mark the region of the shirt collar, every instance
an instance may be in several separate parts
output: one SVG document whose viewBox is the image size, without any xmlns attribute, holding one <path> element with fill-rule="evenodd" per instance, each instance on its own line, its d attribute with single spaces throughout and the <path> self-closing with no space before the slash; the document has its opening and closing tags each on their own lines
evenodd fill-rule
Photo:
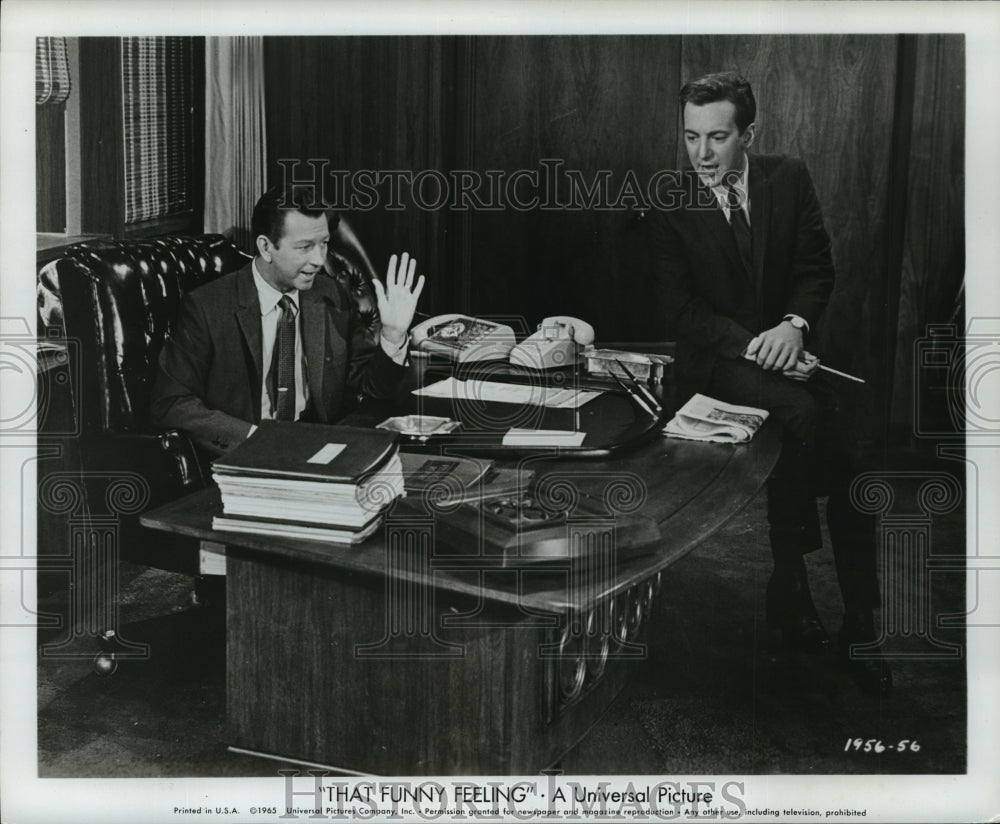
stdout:
<svg viewBox="0 0 1000 824">
<path fill-rule="evenodd" d="M 292 300 L 298 311 L 299 307 L 299 291 L 294 289 L 286 293 L 282 293 L 269 284 L 260 274 L 254 258 L 252 262 L 252 270 L 255 286 L 257 290 L 262 316 L 274 310 L 283 295 L 287 294 Z"/>
<path fill-rule="evenodd" d="M 743 169 L 734 183 L 732 187 L 740 196 L 742 203 L 748 203 L 749 156 L 745 155 Z M 723 185 L 711 188 L 720 204 L 728 213 L 728 193 L 727 188 Z"/>
</svg>

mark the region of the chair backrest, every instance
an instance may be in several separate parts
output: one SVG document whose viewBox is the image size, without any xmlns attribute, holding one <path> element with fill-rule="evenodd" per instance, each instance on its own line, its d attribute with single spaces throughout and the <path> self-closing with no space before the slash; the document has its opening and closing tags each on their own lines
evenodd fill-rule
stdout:
<svg viewBox="0 0 1000 824">
<path fill-rule="evenodd" d="M 75 400 L 82 432 L 112 432 L 139 431 L 148 427 L 150 396 L 159 354 L 184 294 L 202 284 L 245 265 L 250 258 L 220 234 L 197 237 L 166 237 L 148 240 L 88 242 L 71 248 L 39 280 L 40 304 L 47 303 L 56 317 L 61 312 L 65 337 L 76 342 L 69 350 L 80 361 L 70 366 L 79 375 L 80 397 Z"/>
<path fill-rule="evenodd" d="M 38 278 L 39 305 L 46 325 L 61 325 L 66 338 L 78 342 L 69 351 L 79 362 L 70 365 L 80 377 L 80 397 L 75 400 L 81 431 L 110 433 L 147 430 L 149 423 L 150 391 L 155 378 L 159 354 L 186 293 L 211 280 L 245 266 L 251 258 L 220 234 L 195 237 L 165 237 L 147 240 L 90 242 L 69 248 L 64 257 L 48 265 Z M 338 282 L 373 340 L 377 340 L 380 327 L 376 298 L 370 282 L 375 273 L 366 252 L 345 218 L 331 218 L 332 228 L 326 270 Z"/>
<path fill-rule="evenodd" d="M 332 227 L 326 265 L 327 273 L 337 280 L 355 306 L 355 314 L 365 326 L 373 340 L 377 341 L 380 329 L 380 321 L 375 294 L 371 282 L 377 275 L 367 254 L 346 218 L 340 215 L 338 219 L 331 216 L 330 221 Z M 334 219 L 338 223 L 333 227 Z"/>
</svg>

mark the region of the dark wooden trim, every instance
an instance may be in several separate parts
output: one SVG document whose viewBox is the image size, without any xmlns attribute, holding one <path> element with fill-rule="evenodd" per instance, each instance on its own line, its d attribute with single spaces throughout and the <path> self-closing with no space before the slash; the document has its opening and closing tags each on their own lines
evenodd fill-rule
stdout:
<svg viewBox="0 0 1000 824">
<path fill-rule="evenodd" d="M 881 437 L 882 443 L 888 445 L 892 418 L 891 412 L 898 326 L 900 297 L 909 195 L 909 169 L 915 96 L 917 35 L 900 35 L 898 41 L 891 161 L 887 202 L 886 247 L 887 262 L 885 282 L 872 284 L 875 314 L 871 330 L 873 352 L 884 352 L 882 378 L 877 385 L 879 418 L 882 428 Z"/>
<path fill-rule="evenodd" d="M 445 66 L 441 80 L 444 93 L 440 110 L 440 132 L 443 136 L 445 169 L 471 170 L 475 168 L 474 146 L 475 142 L 476 112 L 475 80 L 476 38 L 471 36 L 459 36 L 444 39 Z M 446 274 L 443 305 L 453 307 L 450 311 L 469 311 L 472 304 L 472 236 L 473 215 L 470 211 L 450 210 L 445 213 L 445 221 L 451 238 L 445 263 Z"/>
<path fill-rule="evenodd" d="M 76 235 L 70 235 L 59 233 L 46 233 L 38 232 L 36 236 L 36 262 L 39 267 L 62 256 L 68 248 L 79 243 L 90 241 L 111 239 L 109 235 L 86 234 Z"/>
<path fill-rule="evenodd" d="M 124 225 L 121 236 L 130 239 L 177 234 L 201 234 L 203 229 L 203 212 L 190 210 L 182 213 L 154 218 L 139 222 Z"/>
<path fill-rule="evenodd" d="M 66 154 L 65 131 L 65 104 L 35 105 L 36 125 L 36 232 L 64 232 L 66 228 Z"/>
<path fill-rule="evenodd" d="M 81 224 L 84 231 L 110 234 L 116 237 L 121 235 L 123 224 L 123 156 L 121 73 L 121 44 L 119 38 L 80 38 L 81 67 L 79 87 L 81 98 Z"/>
<path fill-rule="evenodd" d="M 80 75 L 78 85 L 80 97 L 81 143 L 81 217 L 82 231 L 90 233 L 106 233 L 118 237 L 122 236 L 124 211 L 122 100 L 121 39 L 112 37 L 80 38 Z"/>
<path fill-rule="evenodd" d="M 205 174 L 205 53 L 206 45 L 204 37 L 193 38 L 192 51 L 192 107 L 193 125 L 191 153 L 189 163 L 191 178 L 191 202 L 190 233 L 199 234 L 204 232 Z"/>
</svg>

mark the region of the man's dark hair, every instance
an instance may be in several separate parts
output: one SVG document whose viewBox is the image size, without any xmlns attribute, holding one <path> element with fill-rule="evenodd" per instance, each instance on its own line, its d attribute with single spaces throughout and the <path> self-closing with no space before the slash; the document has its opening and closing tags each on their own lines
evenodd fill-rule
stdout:
<svg viewBox="0 0 1000 824">
<path fill-rule="evenodd" d="M 253 210 L 251 221 L 252 242 L 256 245 L 256 239 L 262 235 L 266 236 L 277 246 L 282 235 L 286 213 L 296 211 L 308 217 L 318 217 L 324 214 L 326 210 L 321 203 L 316 203 L 314 186 L 309 185 L 275 186 L 269 189 L 260 197 Z"/>
<path fill-rule="evenodd" d="M 756 118 L 756 102 L 750 84 L 742 77 L 734 72 L 720 72 L 706 75 L 700 78 L 690 81 L 683 86 L 679 94 L 682 113 L 684 106 L 688 103 L 699 106 L 724 100 L 734 103 L 736 124 L 742 134 Z"/>
</svg>

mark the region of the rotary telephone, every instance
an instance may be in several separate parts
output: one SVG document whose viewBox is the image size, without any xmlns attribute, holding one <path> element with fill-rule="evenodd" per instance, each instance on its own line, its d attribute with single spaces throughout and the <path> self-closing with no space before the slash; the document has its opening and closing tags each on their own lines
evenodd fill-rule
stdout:
<svg viewBox="0 0 1000 824">
<path fill-rule="evenodd" d="M 513 364 L 534 369 L 548 369 L 568 366 L 577 363 L 584 348 L 594 342 L 594 331 L 591 325 L 574 317 L 564 316 L 555 316 L 544 319 L 538 326 L 538 330 L 511 351 L 509 360 Z"/>
<path fill-rule="evenodd" d="M 411 343 L 415 350 L 441 355 L 458 363 L 486 360 L 506 359 L 515 345 L 515 336 L 511 327 L 490 321 L 453 313 L 433 317 L 415 326 L 411 331 Z"/>
<path fill-rule="evenodd" d="M 594 341 L 594 328 L 582 320 L 566 316 L 555 316 L 547 318 L 540 323 L 537 331 L 517 346 L 511 326 L 454 313 L 436 316 L 420 323 L 411 329 L 411 342 L 414 350 L 441 355 L 458 363 L 488 360 L 509 359 L 511 363 L 533 369 L 549 369 L 575 364 L 584 348 Z"/>
</svg>

